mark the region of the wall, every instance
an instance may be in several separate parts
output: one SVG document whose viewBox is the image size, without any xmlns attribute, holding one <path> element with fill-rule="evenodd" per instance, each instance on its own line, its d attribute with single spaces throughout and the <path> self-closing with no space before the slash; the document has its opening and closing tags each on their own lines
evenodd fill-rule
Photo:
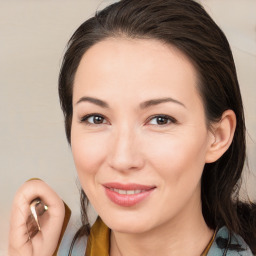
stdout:
<svg viewBox="0 0 256 256">
<path fill-rule="evenodd" d="M 64 0 L 60 1 L 46 0 L 1 0 L 0 5 L 0 119 L 0 172 L 1 176 L 0 181 L 0 255 L 5 255 L 7 239 L 9 213 L 12 199 L 17 189 L 23 182 L 32 177 L 40 177 L 53 187 L 57 192 L 68 204 L 76 216 L 78 215 L 79 203 L 78 193 L 76 185 L 76 175 L 69 147 L 65 139 L 62 114 L 59 105 L 57 91 L 57 79 L 63 53 L 67 41 L 75 29 L 97 9 L 112 1 L 88 0 Z M 205 0 L 203 3 L 208 11 L 225 32 L 231 44 L 236 62 L 241 89 L 244 100 L 248 131 L 251 137 L 248 141 L 249 157 L 252 172 L 256 173 L 256 145 L 251 141 L 256 140 L 256 120 L 255 116 L 256 104 L 255 98 L 256 94 L 256 18 L 255 14 L 256 6 L 256 0 L 231 1 Z M 256 199 L 255 178 L 251 173 L 246 184 L 252 198 Z"/>
</svg>

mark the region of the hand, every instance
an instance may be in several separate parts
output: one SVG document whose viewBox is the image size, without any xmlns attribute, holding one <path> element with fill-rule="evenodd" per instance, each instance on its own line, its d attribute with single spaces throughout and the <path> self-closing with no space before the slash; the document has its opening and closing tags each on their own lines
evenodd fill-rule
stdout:
<svg viewBox="0 0 256 256">
<path fill-rule="evenodd" d="M 40 180 L 31 180 L 22 185 L 15 195 L 12 207 L 10 223 L 9 237 L 8 256 L 52 256 L 57 246 L 61 231 L 65 214 L 65 209 L 63 201 L 60 198 L 47 184 Z M 44 204 L 48 206 L 48 209 L 39 219 L 41 230 L 31 239 L 29 239 L 28 230 L 26 222 L 31 214 L 30 203 L 36 198 L 40 198 Z"/>
</svg>

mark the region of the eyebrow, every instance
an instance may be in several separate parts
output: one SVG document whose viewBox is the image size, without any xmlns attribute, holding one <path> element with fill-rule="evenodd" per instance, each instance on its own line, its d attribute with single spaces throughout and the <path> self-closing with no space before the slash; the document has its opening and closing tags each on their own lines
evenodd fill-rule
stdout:
<svg viewBox="0 0 256 256">
<path fill-rule="evenodd" d="M 105 102 L 99 99 L 98 99 L 91 97 L 83 97 L 79 99 L 76 104 L 83 102 L 90 102 L 103 108 L 109 108 L 109 105 Z"/>
<path fill-rule="evenodd" d="M 167 98 L 154 99 L 146 101 L 140 104 L 140 108 L 143 109 L 156 105 L 167 102 L 170 102 L 178 104 L 184 107 L 185 108 L 187 107 L 181 102 L 172 98 L 169 97 Z"/>
<path fill-rule="evenodd" d="M 152 99 L 144 102 L 140 104 L 140 109 L 143 109 L 163 103 L 168 102 L 170 102 L 178 104 L 186 108 L 186 106 L 181 102 L 172 98 L 168 97 L 166 98 Z M 103 108 L 110 108 L 108 104 L 106 102 L 96 98 L 90 97 L 83 97 L 79 99 L 76 104 L 78 104 L 82 102 L 89 102 L 99 106 Z"/>
</svg>

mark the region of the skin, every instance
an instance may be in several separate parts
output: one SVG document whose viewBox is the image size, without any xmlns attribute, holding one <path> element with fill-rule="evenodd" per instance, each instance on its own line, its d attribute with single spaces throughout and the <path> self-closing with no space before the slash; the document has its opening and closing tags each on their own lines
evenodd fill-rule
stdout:
<svg viewBox="0 0 256 256">
<path fill-rule="evenodd" d="M 200 182 L 204 164 L 216 161 L 228 148 L 232 141 L 236 125 L 236 117 L 232 110 L 225 111 L 220 121 L 211 125 L 211 129 L 207 129 L 203 103 L 197 89 L 197 73 L 190 61 L 175 48 L 154 40 L 139 40 L 120 38 L 105 40 L 93 46 L 84 54 L 75 76 L 73 96 L 73 114 L 71 134 L 71 147 L 80 182 L 90 201 L 100 216 L 111 230 L 110 256 L 118 256 L 161 255 L 165 256 L 180 255 L 200 255 L 212 237 L 213 231 L 208 228 L 202 215 Z M 23 184 L 17 192 L 13 202 L 10 221 L 8 256 L 50 256 L 55 251 L 60 235 L 65 214 L 64 202 L 47 184 L 40 180 L 32 180 Z M 145 199 L 136 205 L 128 207 L 119 206 L 109 200 L 102 185 L 107 182 L 132 183 L 154 186 L 154 191 Z M 26 221 L 30 213 L 30 202 L 39 196 L 49 209 L 39 218 L 41 230 L 35 237 L 28 241 Z M 108 108 L 91 101 L 86 101 L 84 97 L 96 98 L 104 101 Z M 103 117 L 96 119 L 92 117 L 85 119 L 84 115 L 99 113 Z M 165 98 L 164 102 L 151 104 L 148 100 Z M 168 116 L 159 121 L 155 116 L 164 115 Z"/>
<path fill-rule="evenodd" d="M 40 180 L 31 180 L 26 182 L 20 187 L 15 196 L 13 201 L 10 222 L 8 256 L 48 256 L 53 254 L 57 246 L 61 231 L 65 213 L 65 210 L 63 202 L 57 194 L 44 182 Z M 39 218 L 41 230 L 35 237 L 28 241 L 28 232 L 26 224 L 26 221 L 31 213 L 30 210 L 30 202 L 37 197 L 41 198 L 42 202 L 48 206 L 48 210 L 41 216 Z"/>
<path fill-rule="evenodd" d="M 200 196 L 201 192 L 200 185 L 201 177 L 205 163 L 215 161 L 228 147 L 232 138 L 231 125 L 235 126 L 232 117 L 232 111 L 223 114 L 224 125 L 218 124 L 215 128 L 216 134 L 210 132 L 206 126 L 206 121 L 203 104 L 197 89 L 197 74 L 193 65 L 183 54 L 173 47 L 165 45 L 158 41 L 152 40 L 118 38 L 104 40 L 90 48 L 84 55 L 80 63 L 75 77 L 73 93 L 73 116 L 71 134 L 71 144 L 75 164 L 82 187 L 99 215 L 111 230 L 111 256 L 126 255 L 200 255 L 213 235 L 213 231 L 208 228 L 202 215 Z M 123 207 L 112 203 L 106 195 L 102 184 L 108 182 L 135 183 L 157 187 L 145 200 L 132 207 Z M 174 99 L 144 108 L 140 107 L 143 102 L 154 99 L 168 98 Z M 95 98 L 105 102 L 109 107 L 104 107 L 87 100 L 83 100 L 83 97 Z M 171 119 L 166 118 L 164 124 L 159 123 L 154 115 L 168 115 Z M 101 116 L 96 123 L 93 116 L 85 119 L 86 114 Z M 227 127 L 228 131 L 225 136 L 223 127 Z M 215 145 L 219 137 L 220 144 Z"/>
</svg>

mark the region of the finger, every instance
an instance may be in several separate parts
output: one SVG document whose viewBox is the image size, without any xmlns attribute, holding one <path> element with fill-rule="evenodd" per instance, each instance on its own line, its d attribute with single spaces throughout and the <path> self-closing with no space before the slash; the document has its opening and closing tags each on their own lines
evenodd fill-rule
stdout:
<svg viewBox="0 0 256 256">
<path fill-rule="evenodd" d="M 40 220 L 41 225 L 42 225 L 40 234 L 36 235 L 31 242 L 31 244 L 33 251 L 33 255 L 43 255 L 41 250 L 46 251 L 45 255 L 49 255 L 49 251 L 54 251 L 55 247 L 57 244 L 63 221 L 64 217 L 64 206 L 62 200 L 58 196 L 47 184 L 42 181 L 38 180 L 35 180 L 24 183 L 18 191 L 14 199 L 11 216 L 9 241 L 12 243 L 12 246 L 20 249 L 25 247 L 28 249 L 29 246 L 27 242 L 27 238 L 28 238 L 26 222 L 31 213 L 30 208 L 30 204 L 32 200 L 38 197 L 42 199 L 48 207 L 46 214 L 44 214 Z"/>
</svg>

